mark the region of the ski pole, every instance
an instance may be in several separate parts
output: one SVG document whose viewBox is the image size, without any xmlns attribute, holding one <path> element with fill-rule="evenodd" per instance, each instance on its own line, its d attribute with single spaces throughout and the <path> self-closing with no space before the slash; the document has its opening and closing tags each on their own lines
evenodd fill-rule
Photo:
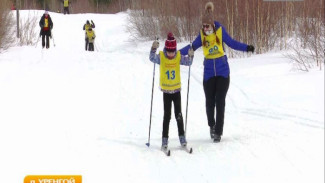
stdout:
<svg viewBox="0 0 325 183">
<path fill-rule="evenodd" d="M 56 46 L 55 43 L 53 33 L 51 30 L 51 35 L 54 47 Z"/>
<path fill-rule="evenodd" d="M 185 129 L 184 136 L 186 136 L 187 129 L 187 125 L 188 111 L 188 107 L 189 93 L 190 79 L 191 65 L 189 67 L 188 77 L 188 81 L 187 94 L 186 110 L 185 126 Z M 193 61 L 193 57 L 190 57 L 190 61 L 192 62 Z M 192 43 L 190 43 L 190 50 L 192 47 Z"/>
<path fill-rule="evenodd" d="M 36 48 L 38 43 L 41 36 L 38 36 L 38 37 L 35 47 Z"/>
<path fill-rule="evenodd" d="M 187 126 L 188 110 L 188 106 L 189 94 L 190 78 L 191 69 L 191 65 L 189 66 L 188 79 L 187 96 L 186 109 L 185 126 L 184 135 L 186 138 L 187 130 Z M 191 26 L 188 22 L 189 35 L 190 39 L 190 49 L 192 49 L 192 37 Z M 187 12 L 192 12 L 189 10 L 191 10 L 190 1 L 188 1 L 188 9 L 189 11 Z M 191 19 L 191 14 L 189 13 L 188 16 L 190 22 Z M 193 57 L 190 57 L 190 61 L 193 62 Z"/>
<path fill-rule="evenodd" d="M 98 52 L 98 49 L 96 44 L 94 40 L 94 46 L 96 51 Z"/>
<path fill-rule="evenodd" d="M 152 110 L 153 98 L 154 88 L 155 72 L 155 62 L 154 64 L 153 73 L 152 88 L 151 103 L 150 116 L 149 131 L 148 142 L 145 144 L 149 147 L 150 145 L 150 136 L 151 128 L 152 114 Z M 156 40 L 158 40 L 158 38 L 156 35 Z"/>
</svg>

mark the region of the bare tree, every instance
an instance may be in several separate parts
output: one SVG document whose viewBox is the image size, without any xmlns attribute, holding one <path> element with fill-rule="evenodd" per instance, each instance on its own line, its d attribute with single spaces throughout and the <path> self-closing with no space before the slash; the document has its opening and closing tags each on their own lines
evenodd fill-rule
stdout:
<svg viewBox="0 0 325 183">
<path fill-rule="evenodd" d="M 323 10 L 324 2 L 322 1 L 314 1 L 310 2 L 304 2 L 303 7 L 303 11 L 302 16 L 298 18 L 296 31 L 296 38 L 293 42 L 291 48 L 295 54 L 287 55 L 290 59 L 294 61 L 295 67 L 299 69 L 304 71 L 308 71 L 312 68 L 316 67 L 322 68 L 324 64 L 325 54 L 324 56 L 325 46 L 325 34 L 324 21 L 322 20 L 324 9 Z"/>
<path fill-rule="evenodd" d="M 1 50 L 5 50 L 8 48 L 14 43 L 15 38 L 14 34 L 17 32 L 14 29 L 15 21 L 13 17 L 13 13 L 14 11 L 11 12 L 10 9 L 11 2 L 8 0 L 3 0 L 0 7 L 0 20 L 1 24 L 0 29 L 0 52 Z"/>
<path fill-rule="evenodd" d="M 257 53 L 263 53 L 274 49 L 279 50 L 291 48 L 294 46 L 298 46 L 308 51 L 309 56 L 297 55 L 297 58 L 314 60 L 315 64 L 305 64 L 307 69 L 310 66 L 315 65 L 321 68 L 324 63 L 324 26 L 325 22 L 324 11 L 325 7 L 324 0 L 311 0 L 284 2 L 277 1 L 249 0 L 176 0 L 71 0 L 74 13 L 89 13 L 93 12 L 102 13 L 115 13 L 128 10 L 129 16 L 128 28 L 135 39 L 152 39 L 157 35 L 160 37 L 165 37 L 168 31 L 172 31 L 179 40 L 192 41 L 201 28 L 201 17 L 203 13 L 205 2 L 212 1 L 215 5 L 214 13 L 216 21 L 219 21 L 233 38 L 242 42 L 255 45 Z M 21 8 L 48 8 L 53 11 L 62 8 L 61 0 L 19 0 L 22 4 Z M 237 56 L 241 53 L 227 49 L 229 56 Z M 298 51 L 299 47 L 294 47 L 294 50 Z"/>
<path fill-rule="evenodd" d="M 37 36 L 40 36 L 35 31 L 35 27 L 37 27 L 38 23 L 38 16 L 37 18 L 36 14 L 31 14 L 31 12 L 29 12 L 28 16 L 20 19 L 20 33 L 19 44 L 22 45 L 34 45 L 34 44 L 36 41 Z"/>
</svg>

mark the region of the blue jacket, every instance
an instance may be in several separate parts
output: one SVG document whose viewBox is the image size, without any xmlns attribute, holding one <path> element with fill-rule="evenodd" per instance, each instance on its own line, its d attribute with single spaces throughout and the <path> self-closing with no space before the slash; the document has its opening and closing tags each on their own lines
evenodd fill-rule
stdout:
<svg viewBox="0 0 325 183">
<path fill-rule="evenodd" d="M 215 76 L 221 76 L 227 78 L 229 77 L 230 71 L 227 57 L 225 54 L 224 56 L 219 58 L 213 59 L 204 59 L 204 81 L 206 81 L 211 78 Z M 247 51 L 247 45 L 243 43 L 241 43 L 231 38 L 224 28 L 220 23 L 215 21 L 214 23 L 216 28 L 217 29 L 221 27 L 222 27 L 222 40 L 221 40 L 223 44 L 225 43 L 230 47 L 233 49 L 241 51 Z M 192 44 L 192 46 L 194 51 L 202 46 L 202 44 L 201 37 L 200 32 Z M 180 51 L 182 55 L 187 55 L 190 45 L 188 45 L 183 48 Z"/>
</svg>

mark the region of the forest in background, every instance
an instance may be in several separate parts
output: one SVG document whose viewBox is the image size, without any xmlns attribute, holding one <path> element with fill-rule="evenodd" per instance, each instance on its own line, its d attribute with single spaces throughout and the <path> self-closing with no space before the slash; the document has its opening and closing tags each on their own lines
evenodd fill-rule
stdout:
<svg viewBox="0 0 325 183">
<path fill-rule="evenodd" d="M 325 41 L 325 22 L 324 13 L 325 5 L 324 0 L 279 1 L 255 0 L 211 0 L 215 7 L 214 12 L 215 20 L 220 22 L 226 29 L 230 36 L 241 42 L 254 45 L 256 48 L 256 53 L 263 53 L 274 50 L 279 50 L 292 49 L 295 53 L 296 61 L 301 60 L 313 60 L 312 63 L 304 63 L 301 70 L 306 70 L 313 65 L 314 60 L 317 66 L 321 67 L 321 62 L 324 63 Z M 134 39 L 153 40 L 155 36 L 166 37 L 167 32 L 172 31 L 179 41 L 192 41 L 197 35 L 201 27 L 201 16 L 204 10 L 205 4 L 208 0 L 71 0 L 70 7 L 70 13 L 114 13 L 125 11 L 129 12 L 129 20 L 128 29 L 132 34 Z M 54 12 L 58 11 L 62 12 L 63 6 L 62 0 L 4 0 L 7 4 L 8 11 L 13 4 L 20 9 L 48 9 Z M 241 56 L 242 53 L 234 52 L 228 48 L 228 56 Z M 1 13 L 7 9 L 0 8 Z M 1 39 L 1 29 L 0 31 L 0 41 Z M 304 49 L 303 53 L 300 48 Z"/>
</svg>

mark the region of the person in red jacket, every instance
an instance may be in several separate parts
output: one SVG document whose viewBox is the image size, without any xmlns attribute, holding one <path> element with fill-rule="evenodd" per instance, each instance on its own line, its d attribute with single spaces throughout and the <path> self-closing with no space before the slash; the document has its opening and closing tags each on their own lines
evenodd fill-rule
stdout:
<svg viewBox="0 0 325 183">
<path fill-rule="evenodd" d="M 12 3 L 11 10 L 16 10 L 15 5 L 14 7 L 14 3 L 13 5 Z"/>
<path fill-rule="evenodd" d="M 40 29 L 41 27 L 40 36 L 42 36 L 42 45 L 43 49 L 46 45 L 47 50 L 50 47 L 49 38 L 53 38 L 52 37 L 51 31 L 53 27 L 53 23 L 49 14 L 48 13 L 47 9 L 41 18 L 41 19 L 39 23 Z M 45 43 L 45 39 L 46 37 L 46 41 Z"/>
</svg>

